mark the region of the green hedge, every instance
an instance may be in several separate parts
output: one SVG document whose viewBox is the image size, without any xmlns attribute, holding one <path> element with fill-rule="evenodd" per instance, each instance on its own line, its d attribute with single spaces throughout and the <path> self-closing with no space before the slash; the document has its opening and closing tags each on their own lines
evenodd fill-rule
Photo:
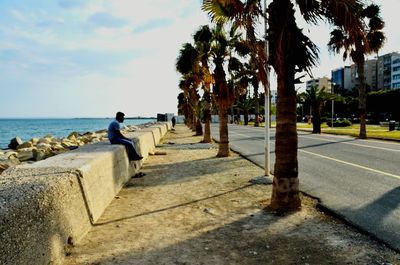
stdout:
<svg viewBox="0 0 400 265">
<path fill-rule="evenodd" d="M 333 122 L 333 127 L 347 127 L 352 125 L 352 123 L 348 120 L 344 119 L 346 120 L 337 120 Z M 331 121 L 328 121 L 327 124 L 330 128 L 332 125 Z"/>
</svg>

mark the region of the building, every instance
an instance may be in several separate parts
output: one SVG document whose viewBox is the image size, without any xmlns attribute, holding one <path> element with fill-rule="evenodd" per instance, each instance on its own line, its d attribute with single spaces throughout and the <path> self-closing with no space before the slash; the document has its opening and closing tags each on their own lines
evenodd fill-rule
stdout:
<svg viewBox="0 0 400 265">
<path fill-rule="evenodd" d="M 364 67 L 365 84 L 367 85 L 369 89 L 366 89 L 370 91 L 374 91 L 378 90 L 378 85 L 377 80 L 378 82 L 377 75 L 377 64 L 378 60 L 376 59 L 369 59 L 371 60 L 366 60 Z"/>
<path fill-rule="evenodd" d="M 365 83 L 367 87 L 367 91 L 385 90 L 392 89 L 400 89 L 400 53 L 396 52 L 392 52 L 378 57 L 378 58 L 367 60 L 365 62 L 364 69 Z M 357 70 L 357 65 L 353 64 L 351 65 L 335 69 L 331 71 L 331 80 L 333 92 L 337 94 L 344 94 L 347 92 L 351 92 L 358 89 L 359 81 L 359 76 Z M 307 89 L 313 85 L 316 85 L 320 88 L 325 85 L 328 89 L 329 83 L 326 78 L 315 79 L 307 81 L 306 86 Z"/>
<path fill-rule="evenodd" d="M 400 53 L 396 52 L 391 53 L 387 54 L 378 57 L 378 72 L 377 70 L 378 78 L 377 82 L 378 86 L 378 90 L 386 90 L 394 88 L 400 88 L 400 80 L 398 75 L 400 74 L 400 63 L 399 59 L 400 57 Z"/>
<path fill-rule="evenodd" d="M 394 89 L 400 89 L 400 54 L 397 54 L 393 56 L 393 58 L 391 70 L 392 70 L 391 77 L 391 88 Z"/>
<path fill-rule="evenodd" d="M 331 78 L 332 88 L 335 93 L 343 94 L 342 93 L 342 92 L 344 88 L 344 68 L 337 68 L 339 69 L 332 70 L 331 73 Z"/>
<path fill-rule="evenodd" d="M 357 75 L 356 69 L 354 65 L 353 66 L 345 66 L 344 69 L 344 85 L 342 93 L 345 91 L 352 91 L 355 86 L 355 78 Z"/>
<path fill-rule="evenodd" d="M 307 90 L 311 88 L 313 86 L 317 86 L 318 90 L 325 88 L 325 91 L 329 93 L 331 93 L 332 89 L 332 84 L 331 79 L 330 79 L 326 77 L 321 77 L 323 78 L 319 78 L 308 80 L 306 83 L 306 88 Z"/>
</svg>

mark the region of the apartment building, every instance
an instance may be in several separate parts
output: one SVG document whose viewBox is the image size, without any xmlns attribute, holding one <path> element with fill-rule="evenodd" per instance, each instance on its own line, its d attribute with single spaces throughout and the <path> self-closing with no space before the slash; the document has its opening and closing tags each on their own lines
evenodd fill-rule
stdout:
<svg viewBox="0 0 400 265">
<path fill-rule="evenodd" d="M 384 90 L 395 88 L 400 88 L 400 53 L 395 52 L 386 54 L 375 59 L 366 60 L 364 67 L 365 84 L 366 84 L 369 91 Z M 333 85 L 334 91 L 339 94 L 356 89 L 359 83 L 359 78 L 356 65 L 352 64 L 351 66 L 347 66 L 333 70 L 331 73 L 331 78 Z"/>
<path fill-rule="evenodd" d="M 392 69 L 391 78 L 391 88 L 394 89 L 400 89 L 400 54 L 395 54 L 393 57 L 392 66 L 391 71 Z"/>
<path fill-rule="evenodd" d="M 398 84 L 400 80 L 398 76 L 400 68 L 399 67 L 399 63 L 400 53 L 396 52 L 391 52 L 393 53 L 386 54 L 382 56 L 379 56 L 378 61 L 378 82 L 377 80 L 379 90 L 386 90 L 394 88 L 395 84 L 397 85 L 395 86 L 400 86 L 400 84 Z M 396 79 L 393 78 L 396 76 Z"/>
<path fill-rule="evenodd" d="M 330 79 L 327 77 L 321 77 L 323 78 L 319 78 L 308 80 L 306 83 L 306 89 L 310 89 L 313 86 L 317 86 L 319 90 L 325 87 L 325 91 L 331 93 L 332 89 L 332 86 L 331 79 Z"/>
</svg>

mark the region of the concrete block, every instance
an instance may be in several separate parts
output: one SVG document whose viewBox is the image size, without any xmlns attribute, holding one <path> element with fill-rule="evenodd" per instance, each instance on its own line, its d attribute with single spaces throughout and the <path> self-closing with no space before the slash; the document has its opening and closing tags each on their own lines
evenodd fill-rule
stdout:
<svg viewBox="0 0 400 265">
<path fill-rule="evenodd" d="M 75 150 L 55 156 L 49 159 L 43 160 L 36 163 L 22 166 L 22 168 L 28 168 L 32 170 L 51 167 L 68 169 L 78 172 L 82 185 L 84 196 L 88 205 L 90 214 L 91 221 L 95 223 L 108 205 L 126 182 L 129 180 L 133 173 L 130 167 L 124 145 L 112 145 L 107 142 L 98 143 L 84 146 Z"/>
<path fill-rule="evenodd" d="M 0 264 L 61 264 L 69 245 L 81 239 L 89 230 L 91 226 L 86 205 L 85 205 L 77 172 L 60 168 L 42 168 L 34 170 L 30 168 L 16 168 L 5 171 L 0 177 L 0 237 L 1 241 L 0 248 Z"/>
</svg>

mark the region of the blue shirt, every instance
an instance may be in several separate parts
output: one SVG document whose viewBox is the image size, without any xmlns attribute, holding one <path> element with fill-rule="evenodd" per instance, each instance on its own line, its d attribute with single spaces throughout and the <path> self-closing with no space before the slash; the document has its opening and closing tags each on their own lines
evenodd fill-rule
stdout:
<svg viewBox="0 0 400 265">
<path fill-rule="evenodd" d="M 118 121 L 114 120 L 115 121 L 111 122 L 108 128 L 108 138 L 110 141 L 114 140 L 119 139 L 119 138 L 116 132 L 120 130 L 120 125 Z"/>
</svg>

